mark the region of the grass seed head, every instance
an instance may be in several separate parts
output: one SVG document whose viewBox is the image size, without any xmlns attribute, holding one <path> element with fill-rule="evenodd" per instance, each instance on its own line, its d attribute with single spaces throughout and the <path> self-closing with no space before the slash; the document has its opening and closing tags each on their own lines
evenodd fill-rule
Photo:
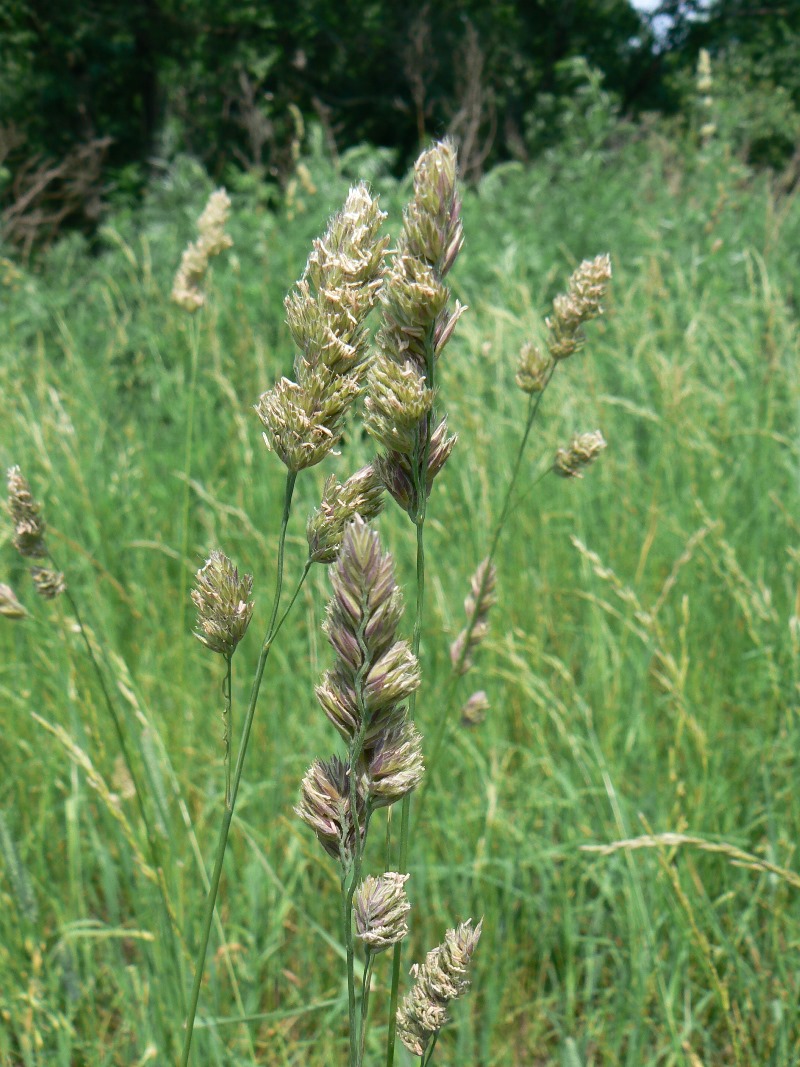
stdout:
<svg viewBox="0 0 800 1067">
<path fill-rule="evenodd" d="M 234 245 L 232 239 L 225 231 L 230 212 L 231 203 L 225 189 L 218 189 L 212 193 L 198 221 L 199 240 L 188 245 L 184 252 L 174 280 L 171 299 L 186 311 L 193 313 L 205 304 L 205 294 L 202 287 L 207 273 L 210 259 Z"/>
<path fill-rule="evenodd" d="M 485 719 L 486 713 L 490 708 L 490 704 L 485 692 L 481 690 L 474 693 L 470 696 L 461 709 L 461 725 L 465 727 L 470 728 L 480 725 Z"/>
<path fill-rule="evenodd" d="M 383 807 L 396 803 L 415 790 L 421 782 L 424 775 L 424 765 L 422 753 L 422 739 L 414 724 L 404 720 L 395 728 L 382 734 L 376 747 L 365 751 L 363 781 L 365 790 L 373 807 Z"/>
<path fill-rule="evenodd" d="M 225 554 L 215 550 L 211 554 L 207 562 L 196 574 L 196 586 L 190 595 L 197 609 L 197 628 L 194 634 L 208 649 L 230 658 L 247 630 L 253 612 L 254 602 L 249 599 L 252 591 L 252 576 L 246 573 L 240 577 L 237 569 Z"/>
<path fill-rule="evenodd" d="M 410 875 L 388 872 L 378 877 L 367 876 L 357 888 L 353 900 L 356 934 L 373 953 L 381 952 L 402 940 L 408 933 L 407 918 L 411 908 L 404 887 Z"/>
<path fill-rule="evenodd" d="M 557 451 L 553 465 L 553 471 L 562 478 L 581 478 L 586 467 L 588 467 L 607 446 L 606 442 L 601 432 L 598 430 L 575 436 L 568 447 Z"/>
<path fill-rule="evenodd" d="M 350 783 L 347 764 L 337 757 L 332 757 L 329 761 L 315 760 L 307 772 L 301 784 L 301 801 L 294 810 L 298 817 L 313 830 L 325 851 L 334 858 L 347 860 L 352 856 L 355 839 L 355 827 L 351 812 Z M 365 806 L 363 794 L 357 790 L 358 823 L 362 837 L 365 829 Z"/>
<path fill-rule="evenodd" d="M 401 452 L 390 451 L 375 461 L 378 472 L 388 492 L 407 513 L 413 516 L 416 512 L 420 503 L 412 471 L 411 457 Z M 429 446 L 426 485 L 426 496 L 430 495 L 433 483 L 449 458 L 457 441 L 457 435 L 447 435 L 447 421 L 444 417 L 432 432 Z"/>
<path fill-rule="evenodd" d="M 8 508 L 14 528 L 13 545 L 23 557 L 35 559 L 46 557 L 47 551 L 44 536 L 46 525 L 40 513 L 42 508 L 34 499 L 28 482 L 22 474 L 19 466 L 14 466 L 7 471 Z"/>
<path fill-rule="evenodd" d="M 303 275 L 285 301 L 288 324 L 299 350 L 294 366 L 296 382 L 286 378 L 260 397 L 255 409 L 265 428 L 264 440 L 269 449 L 274 449 L 290 471 L 296 472 L 319 463 L 334 449 L 342 434 L 345 417 L 361 389 L 367 365 L 368 337 L 364 323 L 381 289 L 387 240 L 377 235 L 384 216 L 363 184 L 351 190 L 343 210 L 331 219 L 324 236 L 316 240 Z"/>
<path fill-rule="evenodd" d="M 358 515 L 368 523 L 382 511 L 384 487 L 373 464 L 369 464 L 352 475 L 344 484 L 339 483 L 333 475 L 326 481 L 320 507 L 313 512 L 308 521 L 306 530 L 309 549 L 309 560 L 327 565 L 335 561 L 340 549 L 346 525 Z"/>
<path fill-rule="evenodd" d="M 398 1033 L 404 1045 L 416 1056 L 423 1056 L 431 1039 L 448 1020 L 447 1005 L 453 1000 L 463 996 L 469 987 L 468 971 L 472 955 L 482 932 L 482 919 L 474 929 L 468 919 L 455 929 L 447 931 L 444 943 L 431 951 L 422 965 L 414 965 L 410 971 L 416 982 L 396 1013 Z"/>
<path fill-rule="evenodd" d="M 567 292 L 555 297 L 552 315 L 545 321 L 550 331 L 549 352 L 552 358 L 558 360 L 567 358 L 579 349 L 584 343 L 583 327 L 586 322 L 603 314 L 602 300 L 606 293 L 611 276 L 610 257 L 606 254 L 581 263 L 569 280 Z"/>
<path fill-rule="evenodd" d="M 31 567 L 31 574 L 37 594 L 46 600 L 52 600 L 63 594 L 67 588 L 64 574 L 50 568 L 36 567 Z"/>
<path fill-rule="evenodd" d="M 402 613 L 402 598 L 394 578 L 393 562 L 390 554 L 382 554 L 378 535 L 358 515 L 345 528 L 339 555 L 330 572 L 333 596 L 328 608 L 325 630 L 337 657 L 334 668 L 326 672 L 315 693 L 326 715 L 349 745 L 363 729 L 364 751 L 377 747 L 383 736 L 396 730 L 404 721 L 405 709 L 403 703 L 419 686 L 419 666 L 406 641 L 396 640 L 396 632 Z"/>
<path fill-rule="evenodd" d="M 552 364 L 552 360 L 545 356 L 539 347 L 531 342 L 527 342 L 521 347 L 516 378 L 516 383 L 523 392 L 530 394 L 542 392 L 546 384 L 548 372 Z"/>
<path fill-rule="evenodd" d="M 379 353 L 372 366 L 369 378 L 369 391 L 365 403 L 365 428 L 379 445 L 388 450 L 411 456 L 419 440 L 420 421 L 431 409 L 434 396 L 433 391 L 427 387 L 424 373 L 409 359 L 403 363 L 389 357 L 384 353 Z"/>
<path fill-rule="evenodd" d="M 488 634 L 488 619 L 490 610 L 496 603 L 496 569 L 492 560 L 487 557 L 479 565 L 471 579 L 471 591 L 464 603 L 467 625 L 450 646 L 451 663 L 455 672 L 460 676 L 465 675 L 473 666 L 473 655 Z"/>
</svg>

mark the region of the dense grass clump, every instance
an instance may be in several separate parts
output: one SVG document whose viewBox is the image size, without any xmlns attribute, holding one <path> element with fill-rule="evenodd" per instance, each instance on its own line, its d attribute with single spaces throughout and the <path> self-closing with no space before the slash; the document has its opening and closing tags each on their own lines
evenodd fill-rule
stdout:
<svg viewBox="0 0 800 1067">
<path fill-rule="evenodd" d="M 746 174 L 713 145 L 685 157 L 652 135 L 610 155 L 496 169 L 463 198 L 464 249 L 448 281 L 466 313 L 441 362 L 439 385 L 458 444 L 437 483 L 426 518 L 427 618 L 419 655 L 424 687 L 416 718 L 422 737 L 433 737 L 453 678 L 449 647 L 465 624 L 461 604 L 493 531 L 525 421 L 526 399 L 515 383 L 520 348 L 544 341 L 552 299 L 581 260 L 609 251 L 615 275 L 606 314 L 544 396 L 498 552 L 491 627 L 458 699 L 482 689 L 490 706 L 481 723 L 445 731 L 444 753 L 425 785 L 408 884 L 413 920 L 405 961 L 420 960 L 455 917 L 485 916 L 470 1005 L 440 1037 L 439 1062 L 486 1064 L 790 1064 L 800 1062 L 800 821 L 796 761 L 800 745 L 800 370 L 797 327 L 800 226 L 796 195 L 778 196 L 767 179 Z M 211 185 L 184 160 L 151 193 L 139 216 L 114 218 L 91 249 L 76 237 L 57 245 L 35 271 L 1 260 L 0 461 L 21 466 L 44 505 L 49 545 L 66 573 L 134 755 L 138 797 L 70 604 L 37 602 L 8 534 L 0 573 L 30 613 L 0 628 L 0 680 L 5 738 L 0 795 L 0 1063 L 66 1067 L 172 1062 L 185 1010 L 206 876 L 224 792 L 219 668 L 191 637 L 190 577 L 218 544 L 254 578 L 255 616 L 268 617 L 284 473 L 263 448 L 253 403 L 292 366 L 293 348 L 282 304 L 328 214 L 343 202 L 351 175 L 312 158 L 304 197 L 268 214 L 250 185 L 232 196 L 232 250 L 214 262 L 203 314 L 190 318 L 169 302 L 173 274 Z M 330 589 L 323 568 L 312 570 L 275 648 L 231 834 L 195 1037 L 198 1064 L 331 1064 L 345 1061 L 347 991 L 341 977 L 345 947 L 331 922 L 340 890 L 333 870 L 292 812 L 308 762 L 331 744 L 312 692 L 331 657 L 319 631 Z M 307 557 L 304 517 L 318 506 L 327 474 L 344 479 L 371 459 L 373 448 L 354 421 L 327 465 L 298 480 L 285 564 L 296 576 Z M 583 480 L 542 477 L 573 437 L 599 427 L 608 446 Z M 378 522 L 401 585 L 414 588 L 414 546 L 406 528 L 388 514 Z M 375 164 L 374 185 L 395 224 L 410 191 Z M 148 835 L 163 861 L 170 908 L 150 862 Z M 373 1060 L 380 1063 L 386 1019 L 375 1007 Z M 259 639 L 251 625 L 237 654 L 256 659 Z M 232 700 L 246 705 L 248 675 L 234 674 Z"/>
</svg>

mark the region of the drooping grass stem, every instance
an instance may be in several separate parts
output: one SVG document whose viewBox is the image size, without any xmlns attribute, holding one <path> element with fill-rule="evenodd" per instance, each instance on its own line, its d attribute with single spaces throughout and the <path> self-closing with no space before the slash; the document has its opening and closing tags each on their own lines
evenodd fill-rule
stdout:
<svg viewBox="0 0 800 1067">
<path fill-rule="evenodd" d="M 229 803 L 224 808 L 213 870 L 204 915 L 200 941 L 195 966 L 195 972 L 187 1018 L 183 1051 L 180 1063 L 181 1067 L 187 1067 L 210 933 L 229 833 L 237 798 L 263 674 L 272 644 L 287 614 L 278 620 L 283 581 L 285 543 L 292 498 L 297 475 L 290 471 L 287 475 L 281 524 L 278 545 L 276 584 L 271 616 L 258 661 L 246 714 L 231 787 Z M 307 565 L 292 600 L 292 604 L 308 572 Z"/>
</svg>

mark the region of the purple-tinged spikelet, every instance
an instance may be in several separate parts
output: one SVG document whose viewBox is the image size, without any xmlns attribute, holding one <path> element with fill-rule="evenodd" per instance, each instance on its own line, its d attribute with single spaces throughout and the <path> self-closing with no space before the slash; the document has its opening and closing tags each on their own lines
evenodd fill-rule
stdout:
<svg viewBox="0 0 800 1067">
<path fill-rule="evenodd" d="M 498 602 L 495 594 L 496 582 L 496 569 L 492 560 L 488 557 L 479 564 L 471 580 L 471 592 L 465 600 L 464 605 L 468 626 L 462 630 L 450 647 L 451 662 L 454 670 L 460 677 L 466 674 L 473 666 L 473 655 L 488 633 L 488 621 L 490 609 Z"/>
<path fill-rule="evenodd" d="M 377 744 L 381 736 L 397 727 L 406 715 L 403 703 L 419 686 L 419 666 L 406 642 L 394 639 L 402 611 L 401 594 L 395 583 L 391 555 L 382 554 L 378 537 L 359 516 L 345 528 L 339 557 L 331 569 L 333 592 L 325 627 L 330 642 L 337 654 L 336 666 L 326 672 L 316 694 L 327 716 L 346 741 L 351 744 L 360 732 L 365 751 Z"/>
<path fill-rule="evenodd" d="M 330 828 L 332 809 L 341 812 L 341 803 L 349 800 L 350 775 L 367 815 L 376 808 L 395 803 L 418 786 L 424 774 L 420 736 L 407 717 L 406 701 L 419 686 L 419 665 L 407 642 L 395 636 L 402 613 L 402 597 L 394 578 L 392 557 L 382 552 L 378 536 L 358 514 L 345 526 L 340 552 L 330 571 L 333 592 L 324 628 L 336 655 L 335 665 L 325 673 L 315 692 L 324 712 L 348 746 L 348 760 L 313 765 L 303 784 L 303 800 L 296 813 L 314 828 L 330 855 L 340 856 L 338 839 Z M 332 806 L 334 788 L 338 789 L 340 807 Z"/>
<path fill-rule="evenodd" d="M 388 872 L 378 877 L 367 876 L 357 888 L 353 900 L 356 934 L 368 947 L 372 953 L 381 952 L 402 940 L 408 933 L 407 919 L 411 906 L 406 895 L 404 886 L 410 875 Z"/>
<path fill-rule="evenodd" d="M 387 490 L 399 505 L 410 515 L 414 515 L 420 503 L 414 482 L 411 457 L 401 452 L 389 451 L 374 462 Z M 447 435 L 447 421 L 444 417 L 433 431 L 429 446 L 426 485 L 426 494 L 430 495 L 434 480 L 441 470 L 449 457 L 457 440 L 457 435 Z"/>
<path fill-rule="evenodd" d="M 377 466 L 388 488 L 398 501 L 407 500 L 410 515 L 422 504 L 404 482 L 415 483 L 409 472 L 420 467 L 427 444 L 428 435 L 433 436 L 431 411 L 434 403 L 433 365 L 452 336 L 456 323 L 465 309 L 457 303 L 451 312 L 448 307 L 450 293 L 443 281 L 463 245 L 455 150 L 449 142 L 441 142 L 422 154 L 415 167 L 414 195 L 404 214 L 404 225 L 382 294 L 382 325 L 377 338 L 378 350 L 368 376 L 364 426 L 386 453 Z M 456 438 L 450 438 L 445 449 L 440 439 L 435 463 L 428 463 L 427 490 L 449 455 Z"/>
<path fill-rule="evenodd" d="M 461 725 L 465 727 L 470 728 L 480 725 L 484 720 L 487 712 L 490 708 L 489 701 L 485 692 L 481 690 L 472 694 L 464 704 L 461 710 Z"/>
<path fill-rule="evenodd" d="M 294 810 L 298 817 L 313 830 L 325 851 L 334 858 L 347 860 L 352 857 L 355 840 L 355 826 L 352 814 L 350 790 L 350 778 L 346 762 L 333 756 L 329 761 L 315 760 L 304 777 L 301 786 L 301 801 Z M 358 789 L 357 796 L 357 814 L 360 836 L 364 836 L 366 807 L 364 795 Z"/>
</svg>

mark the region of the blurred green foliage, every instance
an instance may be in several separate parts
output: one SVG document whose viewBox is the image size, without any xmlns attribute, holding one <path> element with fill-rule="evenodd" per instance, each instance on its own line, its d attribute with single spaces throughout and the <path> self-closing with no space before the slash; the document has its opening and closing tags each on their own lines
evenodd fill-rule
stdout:
<svg viewBox="0 0 800 1067">
<path fill-rule="evenodd" d="M 750 163 L 775 167 L 791 158 L 800 126 L 800 5 L 767 0 L 755 10 L 743 0 L 665 0 L 652 16 L 635 11 L 629 0 L 439 0 L 389 4 L 373 0 L 297 0 L 291 4 L 245 0 L 138 0 L 121 5 L 113 0 L 5 0 L 0 6 L 0 207 L 7 238 L 29 249 L 31 228 L 10 226 L 20 211 L 36 212 L 43 240 L 71 224 L 94 230 L 102 203 L 118 205 L 141 196 L 150 175 L 182 153 L 198 159 L 215 180 L 233 181 L 232 172 L 253 172 L 282 191 L 293 175 L 300 139 L 311 121 L 318 125 L 331 159 L 361 143 L 391 149 L 393 172 L 402 173 L 424 140 L 450 132 L 459 143 L 464 177 L 473 183 L 499 161 L 531 159 L 568 140 L 578 154 L 597 150 L 618 125 L 615 119 L 654 111 L 690 116 L 699 48 L 708 48 L 720 73 L 721 130 Z M 87 159 L 69 153 L 96 141 L 95 175 L 87 180 Z M 63 171 L 45 176 L 66 159 Z"/>
</svg>

